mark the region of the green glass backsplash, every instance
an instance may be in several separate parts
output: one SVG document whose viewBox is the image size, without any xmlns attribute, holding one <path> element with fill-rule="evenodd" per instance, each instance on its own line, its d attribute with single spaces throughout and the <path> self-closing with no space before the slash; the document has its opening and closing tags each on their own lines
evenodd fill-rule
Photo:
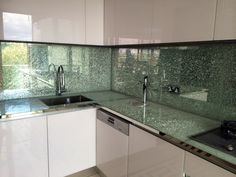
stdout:
<svg viewBox="0 0 236 177">
<path fill-rule="evenodd" d="M 42 44 L 30 43 L 0 42 L 0 100 L 18 98 L 31 97 L 49 95 L 55 95 L 55 71 L 52 66 L 49 71 L 49 64 L 55 64 L 56 68 L 60 65 L 64 66 L 65 74 L 65 78 L 67 93 L 74 92 L 83 92 L 90 91 L 111 90 L 111 49 L 107 48 L 63 45 Z"/>
<path fill-rule="evenodd" d="M 133 48 L 126 48 L 114 49 L 112 54 L 113 58 L 112 67 L 112 89 L 116 91 L 141 98 L 142 96 L 142 84 L 144 75 L 148 75 L 149 79 L 148 94 L 148 99 L 152 101 L 157 102 L 179 109 L 215 119 L 223 120 L 224 119 L 231 119 L 236 120 L 236 44 L 225 44 L 202 44 L 198 45 L 162 47 L 141 48 L 137 49 Z M 179 87 L 180 93 L 169 92 L 168 86 Z"/>
<path fill-rule="evenodd" d="M 149 79 L 148 92 L 148 99 L 152 101 L 167 105 L 172 107 L 204 116 L 215 119 L 231 119 L 236 120 L 236 43 L 182 45 L 166 47 L 161 47 L 115 48 L 79 46 L 48 44 L 24 43 L 0 42 L 0 100 L 51 95 L 55 95 L 55 73 L 52 66 L 49 71 L 49 65 L 52 63 L 58 66 L 63 65 L 65 72 L 66 85 L 67 93 L 108 90 L 112 90 L 136 97 L 142 98 L 142 89 L 143 77 L 148 75 Z M 180 94 L 170 93 L 167 86 L 179 87 Z"/>
</svg>

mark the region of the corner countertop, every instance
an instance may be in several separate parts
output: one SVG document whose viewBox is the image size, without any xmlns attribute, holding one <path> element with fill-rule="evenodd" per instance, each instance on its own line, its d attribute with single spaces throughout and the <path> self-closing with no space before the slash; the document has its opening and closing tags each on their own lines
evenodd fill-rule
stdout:
<svg viewBox="0 0 236 177">
<path fill-rule="evenodd" d="M 113 101 L 109 101 L 98 103 L 102 106 L 109 111 L 110 110 L 114 113 L 128 117 L 128 120 L 144 128 L 148 128 L 149 131 L 156 133 L 155 130 L 159 131 L 179 140 L 185 143 L 193 146 L 212 155 L 228 162 L 232 164 L 236 165 L 236 157 L 228 154 L 206 145 L 190 139 L 190 136 L 210 130 L 219 127 L 221 124 L 221 122 L 182 111 L 158 104 L 150 102 L 148 104 L 146 107 L 141 107 L 137 104 L 137 100 L 132 98 L 117 100 Z"/>
<path fill-rule="evenodd" d="M 150 102 L 144 107 L 140 101 L 133 97 L 127 96 L 116 92 L 110 91 L 101 91 L 97 92 L 78 93 L 73 95 L 79 94 L 94 100 L 89 103 L 97 103 L 102 107 L 113 112 L 114 113 L 120 115 L 133 123 L 143 127 L 143 128 L 147 128 L 155 133 L 159 131 L 179 140 L 200 149 L 232 164 L 236 166 L 236 157 L 230 155 L 203 144 L 190 139 L 190 136 L 203 132 L 207 131 L 220 126 L 221 123 L 218 121 L 203 117 L 193 114 L 185 112 L 155 103 Z M 0 102 L 0 112 L 3 114 L 10 114 L 26 112 L 35 111 L 42 111 L 42 112 L 50 108 L 45 105 L 37 98 L 32 98 L 30 99 L 24 99 L 12 100 L 4 101 Z M 72 107 L 74 108 L 79 105 L 76 104 Z"/>
</svg>

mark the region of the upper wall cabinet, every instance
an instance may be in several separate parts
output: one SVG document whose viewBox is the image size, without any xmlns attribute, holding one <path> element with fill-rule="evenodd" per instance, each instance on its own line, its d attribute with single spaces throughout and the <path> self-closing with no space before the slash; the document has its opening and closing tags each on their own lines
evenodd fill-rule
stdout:
<svg viewBox="0 0 236 177">
<path fill-rule="evenodd" d="M 115 30 L 115 12 L 114 14 L 115 5 L 114 0 L 104 0 L 104 32 L 104 44 L 109 45 L 114 45 L 116 43 Z"/>
<path fill-rule="evenodd" d="M 228 39 L 236 39 L 236 0 L 140 0 L 70 0 L 69 2 L 65 0 L 7 0 L 0 0 L 0 40 L 10 40 L 48 42 L 61 43 L 104 45 L 157 43 L 196 41 L 200 41 Z"/>
<path fill-rule="evenodd" d="M 151 39 L 151 32 L 152 10 L 152 0 L 118 0 L 114 1 L 115 5 L 114 14 L 115 12 L 115 26 L 116 44 L 133 44 L 150 43 Z"/>
<path fill-rule="evenodd" d="M 31 41 L 48 42 L 70 43 L 74 43 L 85 44 L 85 0 L 70 0 L 69 2 L 65 0 L 39 0 L 41 1 L 35 0 L 0 0 L 0 39 L 9 40 Z"/>
<path fill-rule="evenodd" d="M 102 45 L 104 40 L 104 0 L 86 0 L 86 44 L 98 45 Z"/>
<path fill-rule="evenodd" d="M 105 2 L 104 27 L 105 25 L 104 34 L 104 44 L 108 45 L 127 44 L 136 44 L 151 43 L 151 34 L 153 10 L 153 0 L 104 0 Z"/>
<path fill-rule="evenodd" d="M 144 0 L 105 0 L 105 44 L 132 44 L 155 43 L 175 42 L 196 41 L 200 41 L 213 40 L 215 16 L 216 12 L 216 6 L 217 0 Z"/>
<path fill-rule="evenodd" d="M 216 7 L 217 0 L 154 0 L 153 11 L 153 18 L 152 35 L 153 43 L 174 42 L 197 41 L 213 40 L 214 24 L 215 19 Z"/>
<path fill-rule="evenodd" d="M 236 39 L 236 1 L 234 0 L 218 0 L 217 12 L 216 19 L 215 34 L 214 39 L 217 40 L 232 39 Z"/>
</svg>

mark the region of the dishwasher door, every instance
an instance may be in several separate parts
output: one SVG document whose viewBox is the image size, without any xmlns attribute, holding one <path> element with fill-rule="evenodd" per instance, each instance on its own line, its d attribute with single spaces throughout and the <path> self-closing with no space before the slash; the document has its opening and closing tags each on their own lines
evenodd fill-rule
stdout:
<svg viewBox="0 0 236 177">
<path fill-rule="evenodd" d="M 128 157 L 128 145 L 129 127 L 129 123 L 111 114 L 100 109 L 97 112 L 97 134 L 96 161 L 97 167 L 104 176 L 108 177 L 127 177 Z"/>
</svg>

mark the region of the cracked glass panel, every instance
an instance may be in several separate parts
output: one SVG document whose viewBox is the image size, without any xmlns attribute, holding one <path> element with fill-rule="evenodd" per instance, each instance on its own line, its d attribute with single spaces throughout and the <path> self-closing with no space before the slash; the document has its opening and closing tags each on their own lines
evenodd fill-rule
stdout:
<svg viewBox="0 0 236 177">
<path fill-rule="evenodd" d="M 63 66 L 65 73 L 65 80 L 67 93 L 75 93 L 92 91 L 111 90 L 111 49 L 107 48 L 75 46 L 67 45 L 60 45 L 28 43 L 1 42 L 0 59 L 1 64 L 0 73 L 0 85 L 1 91 L 0 96 L 0 100 L 19 98 L 53 95 L 55 94 L 55 81 L 57 68 L 61 65 Z"/>
<path fill-rule="evenodd" d="M 182 45 L 175 46 L 155 47 L 123 48 L 118 48 L 113 50 L 112 89 L 129 95 L 138 97 L 142 100 L 143 77 L 147 75 L 149 79 L 148 90 L 148 100 L 166 105 L 189 112 L 207 117 L 221 120 L 226 119 L 231 120 L 236 120 L 236 43 L 220 43 L 216 44 Z"/>
</svg>

